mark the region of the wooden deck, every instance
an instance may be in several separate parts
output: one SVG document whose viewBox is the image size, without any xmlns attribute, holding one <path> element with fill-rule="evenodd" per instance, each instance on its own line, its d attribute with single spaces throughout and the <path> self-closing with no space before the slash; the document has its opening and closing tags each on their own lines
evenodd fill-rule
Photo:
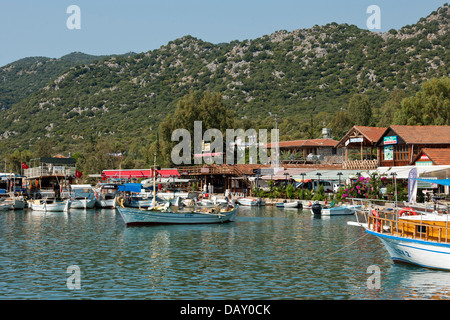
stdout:
<svg viewBox="0 0 450 320">
<path fill-rule="evenodd" d="M 437 221 L 429 218 L 425 215 L 420 219 L 418 215 L 416 220 L 412 220 L 400 217 L 399 217 L 397 213 L 391 213 L 379 212 L 379 217 L 375 216 L 371 213 L 368 214 L 368 229 L 372 231 L 395 236 L 419 240 L 430 241 L 441 243 L 449 243 L 450 232 L 449 231 L 449 223 L 450 217 L 445 216 L 441 216 L 442 220 Z"/>
<path fill-rule="evenodd" d="M 344 161 L 343 164 L 343 169 L 354 170 L 376 170 L 378 167 L 378 160 L 355 160 L 351 161 Z"/>
</svg>

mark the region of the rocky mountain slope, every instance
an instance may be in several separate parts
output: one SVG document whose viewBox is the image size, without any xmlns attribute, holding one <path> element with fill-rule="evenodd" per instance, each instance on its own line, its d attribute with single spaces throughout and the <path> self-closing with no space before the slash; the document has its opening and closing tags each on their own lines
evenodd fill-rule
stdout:
<svg viewBox="0 0 450 320">
<path fill-rule="evenodd" d="M 433 77 L 449 75 L 450 46 L 449 25 L 449 6 L 445 5 L 413 25 L 383 33 L 375 33 L 350 25 L 333 23 L 308 29 L 275 32 L 256 39 L 217 44 L 210 43 L 188 36 L 172 41 L 158 49 L 133 55 L 78 61 L 56 75 L 52 68 L 57 61 L 32 58 L 0 68 L 0 79 L 4 81 L 0 89 L 0 101 L 4 110 L 0 112 L 0 146 L 5 150 L 30 147 L 38 140 L 47 137 L 66 147 L 82 143 L 87 137 L 112 136 L 120 138 L 155 133 L 160 121 L 175 108 L 176 102 L 191 90 L 208 90 L 221 93 L 228 107 L 232 108 L 240 118 L 247 118 L 251 120 L 267 118 L 268 111 L 276 112 L 278 116 L 303 121 L 313 112 L 334 112 L 347 107 L 350 97 L 356 93 L 367 93 L 374 108 L 380 106 L 392 90 L 401 89 L 411 93 L 417 91 L 421 83 Z M 6 72 L 12 72 L 21 77 L 22 87 L 4 85 L 12 77 Z"/>
</svg>

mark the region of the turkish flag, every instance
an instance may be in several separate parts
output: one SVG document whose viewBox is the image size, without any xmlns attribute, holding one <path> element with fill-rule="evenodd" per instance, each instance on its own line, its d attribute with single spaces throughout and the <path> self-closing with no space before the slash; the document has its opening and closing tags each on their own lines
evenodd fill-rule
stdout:
<svg viewBox="0 0 450 320">
<path fill-rule="evenodd" d="M 75 173 L 76 178 L 81 178 L 82 177 L 82 173 L 76 170 Z"/>
<path fill-rule="evenodd" d="M 21 165 L 23 169 L 27 169 L 30 167 L 27 165 L 23 162 L 21 162 Z"/>
</svg>

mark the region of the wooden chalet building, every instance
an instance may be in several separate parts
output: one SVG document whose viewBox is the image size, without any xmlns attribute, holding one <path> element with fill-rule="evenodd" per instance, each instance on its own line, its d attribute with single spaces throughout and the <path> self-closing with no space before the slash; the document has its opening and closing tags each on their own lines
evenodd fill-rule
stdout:
<svg viewBox="0 0 450 320">
<path fill-rule="evenodd" d="M 379 154 L 379 166 L 384 167 L 405 166 L 412 165 L 417 162 L 417 158 L 422 152 L 422 150 L 426 150 L 426 155 L 432 152 L 435 157 L 439 153 L 436 149 L 447 149 L 450 148 L 450 126 L 413 126 L 393 125 L 387 128 L 376 144 Z M 430 151 L 430 149 L 435 149 L 435 151 Z"/>
<path fill-rule="evenodd" d="M 353 126 L 335 147 L 340 149 L 344 147 L 345 153 L 345 157 L 343 163 L 343 169 L 364 170 L 375 169 L 378 167 L 379 157 L 378 151 L 374 156 L 374 150 L 376 150 L 376 144 L 387 128 L 360 126 Z M 349 159 L 349 150 L 356 150 L 360 152 L 360 159 L 354 160 Z"/>
</svg>

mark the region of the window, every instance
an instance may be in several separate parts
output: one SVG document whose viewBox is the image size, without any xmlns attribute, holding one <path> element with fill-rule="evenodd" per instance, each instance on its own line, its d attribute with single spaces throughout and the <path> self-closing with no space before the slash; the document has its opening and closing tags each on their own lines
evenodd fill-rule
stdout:
<svg viewBox="0 0 450 320">
<path fill-rule="evenodd" d="M 409 146 L 405 145 L 396 145 L 394 148 L 394 160 L 397 161 L 408 161 L 409 159 Z"/>
<path fill-rule="evenodd" d="M 427 229 L 427 227 L 422 225 L 418 225 L 417 228 L 417 232 L 420 233 L 426 233 Z"/>
</svg>

